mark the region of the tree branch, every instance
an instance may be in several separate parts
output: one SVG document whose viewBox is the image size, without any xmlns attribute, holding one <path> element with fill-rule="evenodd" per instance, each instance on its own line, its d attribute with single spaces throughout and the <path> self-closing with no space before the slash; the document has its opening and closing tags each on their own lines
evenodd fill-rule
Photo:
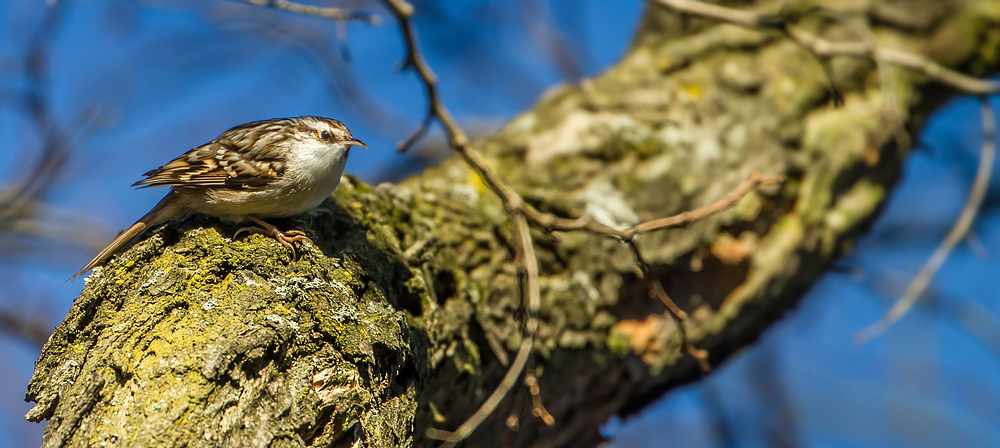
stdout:
<svg viewBox="0 0 1000 448">
<path fill-rule="evenodd" d="M 378 25 L 382 22 L 379 16 L 360 11 L 330 7 L 321 7 L 310 5 L 306 5 L 286 0 L 235 0 L 249 4 L 283 10 L 300 14 L 307 15 L 340 21 L 351 20 L 356 20 L 368 23 L 370 25 Z"/>
<path fill-rule="evenodd" d="M 947 68 L 923 56 L 872 45 L 867 42 L 837 42 L 824 39 L 796 27 L 784 20 L 779 18 L 702 2 L 695 0 L 648 0 L 655 3 L 680 12 L 750 28 L 783 30 L 793 40 L 817 56 L 822 57 L 845 56 L 871 59 L 906 68 L 924 75 L 957 89 L 974 94 L 986 94 L 1000 91 L 1000 82 L 975 78 Z"/>
</svg>

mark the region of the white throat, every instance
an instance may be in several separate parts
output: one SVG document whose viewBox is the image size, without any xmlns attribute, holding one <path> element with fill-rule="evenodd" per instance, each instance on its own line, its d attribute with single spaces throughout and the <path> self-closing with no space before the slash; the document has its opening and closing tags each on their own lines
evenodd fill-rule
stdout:
<svg viewBox="0 0 1000 448">
<path fill-rule="evenodd" d="M 301 197 L 305 211 L 318 205 L 330 195 L 338 186 L 346 164 L 350 146 L 342 144 L 330 144 L 314 141 L 296 142 L 299 146 L 296 151 L 291 151 L 287 164 L 285 177 L 295 181 L 289 186 L 297 190 L 291 193 Z"/>
</svg>

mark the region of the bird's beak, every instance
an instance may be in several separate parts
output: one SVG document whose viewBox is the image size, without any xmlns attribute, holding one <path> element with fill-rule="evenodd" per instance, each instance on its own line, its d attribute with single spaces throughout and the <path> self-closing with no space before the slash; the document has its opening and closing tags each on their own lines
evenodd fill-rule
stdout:
<svg viewBox="0 0 1000 448">
<path fill-rule="evenodd" d="M 365 149 L 366 150 L 368 149 L 366 144 L 360 140 L 355 138 L 350 138 L 345 141 L 345 145 L 352 146 L 359 146 Z"/>
</svg>

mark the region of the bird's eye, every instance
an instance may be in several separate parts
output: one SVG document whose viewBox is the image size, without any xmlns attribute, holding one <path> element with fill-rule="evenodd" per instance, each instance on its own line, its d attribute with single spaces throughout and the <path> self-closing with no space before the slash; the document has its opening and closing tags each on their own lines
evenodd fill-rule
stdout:
<svg viewBox="0 0 1000 448">
<path fill-rule="evenodd" d="M 325 141 L 329 141 L 331 138 L 331 133 L 326 130 L 322 130 L 319 135 L 321 139 Z"/>
</svg>

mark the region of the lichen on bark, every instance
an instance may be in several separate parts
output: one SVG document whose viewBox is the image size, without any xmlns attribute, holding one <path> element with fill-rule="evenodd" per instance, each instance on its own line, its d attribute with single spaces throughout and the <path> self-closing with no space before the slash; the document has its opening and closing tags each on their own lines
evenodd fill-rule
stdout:
<svg viewBox="0 0 1000 448">
<path fill-rule="evenodd" d="M 424 428 L 455 428 L 493 390 L 521 339 L 520 283 L 503 205 L 464 162 L 453 157 L 409 180 L 371 187 L 349 177 L 322 208 L 280 224 L 305 230 L 317 242 L 292 261 L 283 246 L 260 236 L 230 240 L 237 227 L 201 215 L 172 222 L 121 254 L 89 279 L 84 291 L 42 352 L 28 396 L 39 403 L 28 418 L 50 418 L 46 443 L 174 444 L 309 445 L 425 446 Z M 827 66 L 779 34 L 684 17 L 654 7 L 647 11 L 630 52 L 605 74 L 573 86 L 557 86 L 495 136 L 472 144 L 527 201 L 546 212 L 618 226 L 681 212 L 717 200 L 754 172 L 789 176 L 782 186 L 751 193 L 735 208 L 682 228 L 642 235 L 637 239 L 671 296 L 691 317 L 687 334 L 718 363 L 753 342 L 756 335 L 783 314 L 870 221 L 893 183 L 906 149 L 900 144 L 943 95 L 920 75 L 855 59 L 834 58 Z M 515 446 L 583 446 L 601 440 L 596 428 L 610 415 L 632 411 L 667 389 L 698 376 L 694 362 L 682 354 L 676 325 L 648 292 L 630 252 L 617 240 L 581 233 L 536 233 L 542 292 L 541 322 L 531 366 L 541 382 L 542 399 L 558 423 L 551 428 L 530 417 L 527 392 L 519 387 L 471 438 L 468 446 L 498 446 L 506 439 Z M 940 2 L 932 19 L 899 13 L 926 0 L 863 2 L 793 2 L 802 8 L 818 3 L 870 24 L 873 36 L 885 45 L 911 52 L 956 47 L 943 62 L 974 71 L 997 65 L 999 9 L 988 1 Z M 854 39 L 851 24 L 808 19 L 799 24 L 829 39 Z M 844 93 L 845 105 L 834 107 L 831 82 Z M 774 12 L 781 3 L 759 1 L 754 8 Z M 520 415 L 517 432 L 507 428 L 510 414 Z"/>
<path fill-rule="evenodd" d="M 392 305 L 406 290 L 398 286 L 400 268 L 372 245 L 342 209 L 323 209 L 290 221 L 326 235 L 294 261 L 284 247 L 258 234 L 235 242 L 223 235 L 232 235 L 237 228 L 202 216 L 173 221 L 93 273 L 64 322 L 45 346 L 28 393 L 38 404 L 28 415 L 29 420 L 50 419 L 45 443 L 55 445 L 92 446 L 102 444 L 137 446 L 185 445 L 192 446 L 275 446 L 327 445 L 346 436 L 371 440 L 370 446 L 400 446 L 410 443 L 415 406 L 415 389 L 421 368 L 411 354 L 416 346 L 404 315 Z M 68 423 L 76 427 L 59 440 L 53 437 Z M 82 392 L 96 382 L 104 385 L 89 397 Z M 91 400 L 84 412 L 73 402 Z"/>
</svg>

